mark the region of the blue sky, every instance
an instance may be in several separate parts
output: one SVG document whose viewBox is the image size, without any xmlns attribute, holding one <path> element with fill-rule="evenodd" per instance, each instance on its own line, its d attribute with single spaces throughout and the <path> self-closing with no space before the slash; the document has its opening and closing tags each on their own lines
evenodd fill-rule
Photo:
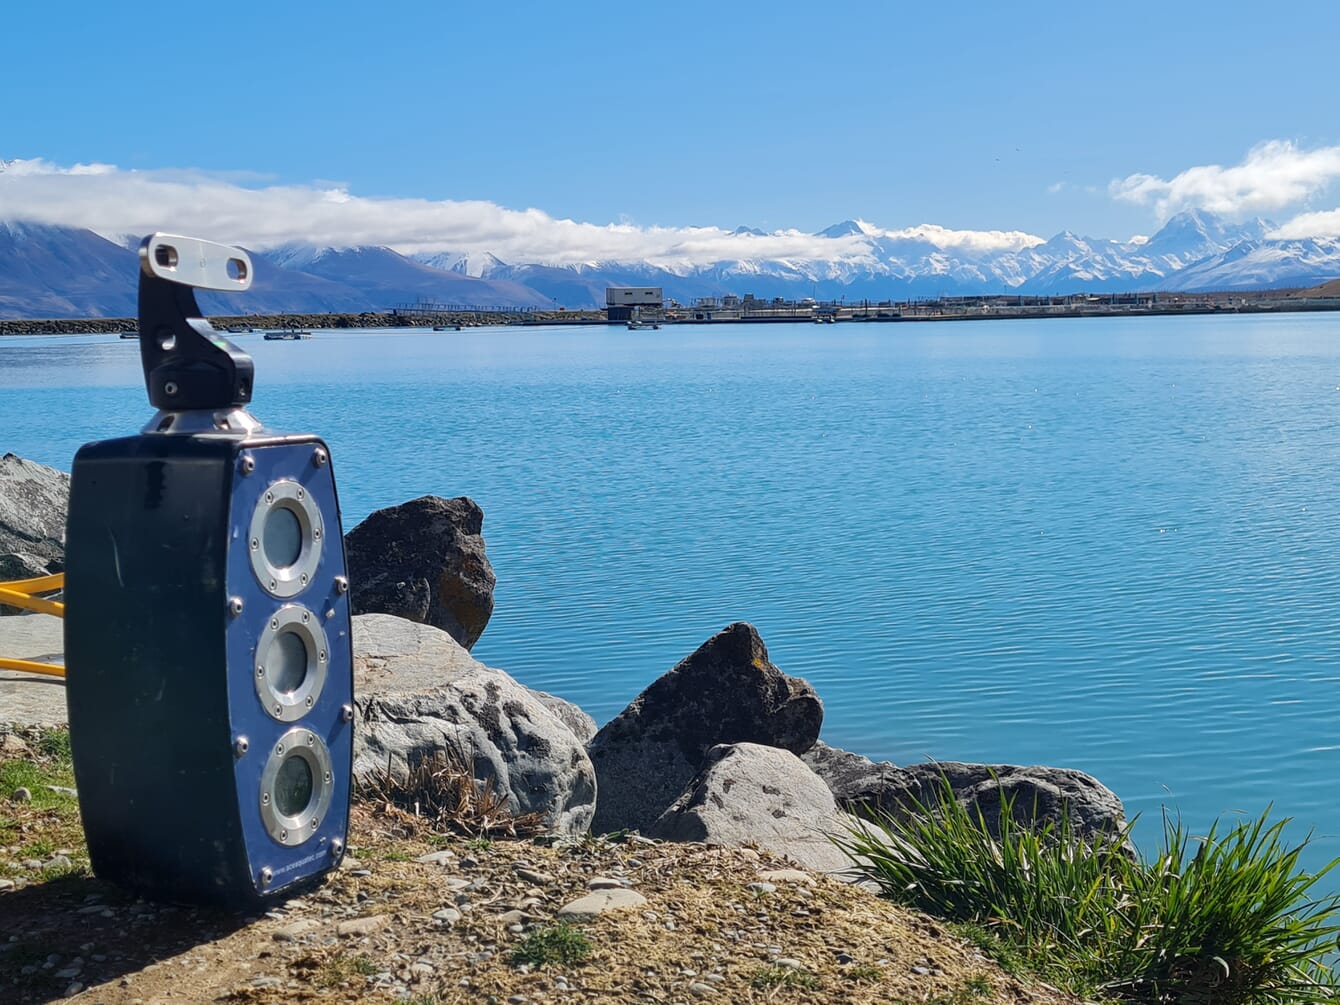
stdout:
<svg viewBox="0 0 1340 1005">
<path fill-rule="evenodd" d="M 1016 232 L 1046 238 L 1064 229 L 1103 238 L 1152 233 L 1169 213 L 1193 207 L 1274 219 L 1290 233 L 1340 234 L 1340 72 L 1335 68 L 1340 4 L 1146 3 L 891 4 L 885 3 L 431 3 L 113 4 L 11 4 L 4 14 L 5 77 L 0 99 L 0 217 L 33 216 L 111 232 L 195 228 L 222 239 L 267 244 L 284 239 L 519 252 L 529 240 L 550 257 L 632 254 L 646 243 L 692 256 L 718 251 L 720 233 L 741 225 L 804 235 L 850 217 L 895 230 L 927 223 L 953 230 Z"/>
</svg>

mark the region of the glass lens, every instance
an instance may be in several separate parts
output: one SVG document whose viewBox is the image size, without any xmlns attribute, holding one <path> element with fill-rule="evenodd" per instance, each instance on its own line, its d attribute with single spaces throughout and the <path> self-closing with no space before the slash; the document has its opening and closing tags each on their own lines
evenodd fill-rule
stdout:
<svg viewBox="0 0 1340 1005">
<path fill-rule="evenodd" d="M 282 569 L 290 567 L 297 561 L 301 553 L 302 541 L 302 528 L 297 516 L 289 507 L 277 506 L 269 511 L 265 518 L 262 536 L 262 543 L 265 559 L 273 568 Z"/>
<path fill-rule="evenodd" d="M 272 688 L 280 694 L 290 694 L 301 686 L 307 675 L 308 653 L 303 639 L 296 632 L 282 631 L 273 640 L 266 654 L 266 669 Z"/>
<path fill-rule="evenodd" d="M 277 773 L 273 797 L 275 807 L 279 813 L 288 816 L 297 816 L 304 812 L 311 802 L 313 790 L 313 774 L 310 766 L 305 758 L 296 754 L 288 755 Z"/>
</svg>

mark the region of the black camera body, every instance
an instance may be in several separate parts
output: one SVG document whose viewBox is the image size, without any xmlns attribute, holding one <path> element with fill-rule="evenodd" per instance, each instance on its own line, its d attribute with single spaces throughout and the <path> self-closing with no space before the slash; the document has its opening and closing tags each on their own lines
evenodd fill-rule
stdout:
<svg viewBox="0 0 1340 1005">
<path fill-rule="evenodd" d="M 231 342 L 204 334 L 188 285 L 159 275 L 170 247 L 177 261 L 206 243 L 154 234 L 141 250 L 141 347 L 151 401 L 165 405 L 140 435 L 87 444 L 74 457 L 67 533 L 66 622 L 67 697 L 76 782 L 91 862 L 97 876 L 156 899 L 241 905 L 262 903 L 315 879 L 338 865 L 347 841 L 353 730 L 349 589 L 334 476 L 327 446 L 317 436 L 272 434 L 239 407 L 250 395 L 251 363 Z M 203 255 L 230 255 L 247 282 L 250 263 L 236 250 L 208 244 Z"/>
</svg>

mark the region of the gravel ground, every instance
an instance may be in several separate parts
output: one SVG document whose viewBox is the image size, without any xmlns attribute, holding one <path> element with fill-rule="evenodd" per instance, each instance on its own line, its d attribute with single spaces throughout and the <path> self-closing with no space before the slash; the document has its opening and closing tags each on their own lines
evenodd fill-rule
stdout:
<svg viewBox="0 0 1340 1005">
<path fill-rule="evenodd" d="M 1074 1000 L 1039 984 L 1020 984 L 932 919 L 902 910 L 860 888 L 793 869 L 788 863 L 754 849 L 659 843 L 643 839 L 485 840 L 438 834 L 397 809 L 362 804 L 355 806 L 346 861 L 319 886 L 260 915 L 142 902 L 88 875 L 73 799 L 53 808 L 11 801 L 0 806 L 0 1001 L 10 1005 L 65 1000 L 112 1005 L 195 1002 L 254 1003 L 436 1003 L 750 1002 L 1074 1005 Z M 600 913 L 584 899 L 593 894 L 614 904 Z"/>
</svg>

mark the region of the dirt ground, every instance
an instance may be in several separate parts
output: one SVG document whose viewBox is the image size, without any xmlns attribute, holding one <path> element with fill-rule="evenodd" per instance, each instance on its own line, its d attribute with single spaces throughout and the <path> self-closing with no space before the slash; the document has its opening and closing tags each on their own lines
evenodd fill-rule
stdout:
<svg viewBox="0 0 1340 1005">
<path fill-rule="evenodd" d="M 351 820 L 349 853 L 340 869 L 302 896 L 254 916 L 136 900 L 88 874 L 75 810 L 38 807 L 38 802 L 0 807 L 7 824 L 0 847 L 0 1002 L 15 1005 L 60 1000 L 111 1005 L 211 1002 L 275 1005 L 299 1002 L 364 1003 L 701 1002 L 896 1003 L 1073 1005 L 1073 1000 L 1040 984 L 1021 985 L 931 919 L 906 912 L 857 887 L 792 870 L 788 863 L 752 849 L 654 843 L 643 839 L 491 840 L 439 834 L 391 808 L 359 804 Z M 561 923 L 559 909 L 599 888 L 635 891 L 644 903 Z"/>
</svg>

